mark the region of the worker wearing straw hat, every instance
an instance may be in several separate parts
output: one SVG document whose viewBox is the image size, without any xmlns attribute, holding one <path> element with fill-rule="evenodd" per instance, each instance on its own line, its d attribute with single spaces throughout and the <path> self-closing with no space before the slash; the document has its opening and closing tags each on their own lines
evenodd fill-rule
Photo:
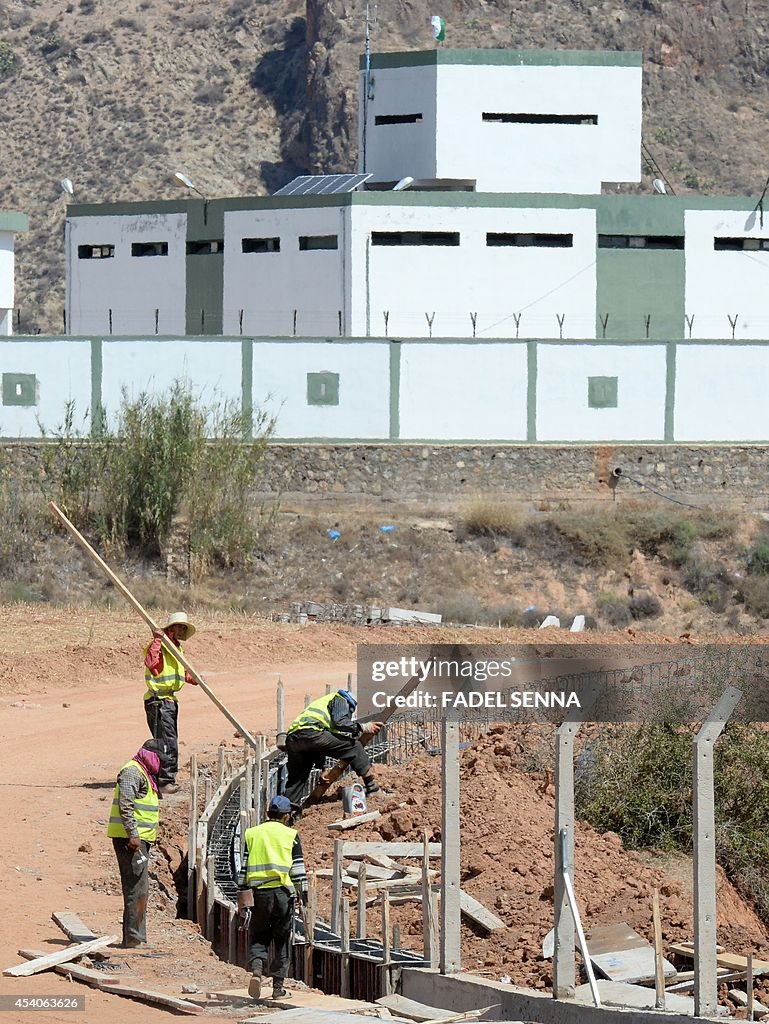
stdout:
<svg viewBox="0 0 769 1024">
<path fill-rule="evenodd" d="M 144 695 L 146 717 L 151 733 L 164 746 L 164 757 L 158 778 L 159 789 L 163 793 L 177 792 L 176 775 L 178 768 L 178 710 L 177 695 L 185 683 L 197 684 L 184 667 L 162 643 L 162 634 L 182 652 L 182 642 L 186 642 L 195 632 L 196 628 L 184 612 L 180 611 L 170 615 L 161 631 L 157 632 L 144 652 L 145 681 L 147 689 Z"/>
</svg>

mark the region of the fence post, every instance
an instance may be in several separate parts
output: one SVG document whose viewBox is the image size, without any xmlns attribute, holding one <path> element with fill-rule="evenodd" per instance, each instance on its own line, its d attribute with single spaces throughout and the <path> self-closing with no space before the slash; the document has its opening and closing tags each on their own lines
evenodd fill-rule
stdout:
<svg viewBox="0 0 769 1024">
<path fill-rule="evenodd" d="M 695 1016 L 715 1016 L 717 1004 L 716 936 L 716 874 L 713 753 L 715 744 L 743 693 L 735 687 L 728 686 L 693 739 L 693 764 L 694 912 L 694 982 Z"/>
<path fill-rule="evenodd" d="M 569 908 L 564 878 L 564 870 L 573 878 L 574 860 L 574 786 L 573 753 L 574 739 L 580 727 L 578 722 L 568 721 L 561 724 L 557 730 L 555 742 L 555 794 L 554 919 L 553 992 L 554 999 L 569 998 L 574 994 L 576 979 L 575 954 L 575 924 Z M 561 836 L 565 828 L 567 839 L 562 845 Z"/>
<path fill-rule="evenodd" d="M 459 811 L 460 789 L 459 756 L 459 723 L 444 718 L 441 723 L 442 807 L 441 933 L 440 948 L 440 970 L 442 974 L 458 973 L 461 968 L 460 914 L 460 830 Z"/>
</svg>

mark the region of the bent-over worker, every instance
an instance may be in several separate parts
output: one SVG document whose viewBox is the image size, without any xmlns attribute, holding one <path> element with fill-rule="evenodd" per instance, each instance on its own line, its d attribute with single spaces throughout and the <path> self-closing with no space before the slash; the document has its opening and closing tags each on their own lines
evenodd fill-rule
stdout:
<svg viewBox="0 0 769 1024">
<path fill-rule="evenodd" d="M 380 791 L 374 776 L 371 760 L 359 739 L 361 735 L 376 735 L 382 727 L 382 722 L 359 723 L 351 718 L 357 706 L 356 698 L 347 690 L 341 689 L 310 703 L 291 724 L 287 730 L 286 745 L 288 775 L 285 792 L 295 809 L 299 807 L 302 794 L 313 766 L 322 767 L 327 757 L 345 761 L 362 779 L 367 795 Z M 330 781 L 323 772 L 318 785 L 330 785 Z"/>
<path fill-rule="evenodd" d="M 119 770 L 106 833 L 112 840 L 119 867 L 124 906 L 123 915 L 123 948 L 134 948 L 146 943 L 146 912 L 149 888 L 148 881 L 148 867 L 151 848 L 157 837 L 159 809 L 158 775 L 161 768 L 160 743 L 152 738 Z"/>
<path fill-rule="evenodd" d="M 165 755 L 159 779 L 159 787 L 163 793 L 173 793 L 179 790 L 175 782 L 178 769 L 178 711 L 177 694 L 185 684 L 198 685 L 173 654 L 164 647 L 161 640 L 162 632 L 182 652 L 182 645 L 197 631 L 184 612 L 176 612 L 171 615 L 144 652 L 145 681 L 147 689 L 144 695 L 146 718 L 152 735 L 164 745 Z"/>
<path fill-rule="evenodd" d="M 307 905 L 307 880 L 301 844 L 297 831 L 288 825 L 292 808 L 287 798 L 275 795 L 268 806 L 268 820 L 245 831 L 246 863 L 239 876 L 238 908 L 244 927 L 250 929 L 248 968 L 252 974 L 248 989 L 251 998 L 259 998 L 263 976 L 267 973 L 270 944 L 273 943 L 273 958 L 269 972 L 272 978 L 272 998 L 279 998 L 287 994 L 284 984 L 289 964 L 289 945 L 294 908 L 293 901 L 297 896 Z"/>
</svg>

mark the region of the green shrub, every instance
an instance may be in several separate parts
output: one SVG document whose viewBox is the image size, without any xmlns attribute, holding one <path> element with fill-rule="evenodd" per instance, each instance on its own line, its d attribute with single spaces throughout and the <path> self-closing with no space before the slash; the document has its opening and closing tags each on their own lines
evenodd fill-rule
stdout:
<svg viewBox="0 0 769 1024">
<path fill-rule="evenodd" d="M 8 76 L 18 69 L 18 59 L 16 55 L 8 42 L 4 40 L 0 40 L 0 78 Z"/>
<path fill-rule="evenodd" d="M 617 832 L 628 849 L 692 850 L 692 729 L 659 722 L 638 727 L 620 726 L 602 730 L 583 750 L 576 760 L 575 789 L 577 813 L 600 831 Z M 765 827 L 769 816 L 769 733 L 765 724 L 728 723 L 714 750 L 714 782 L 717 858 L 738 890 L 753 902 L 765 923 L 769 922 L 769 836 Z"/>
<path fill-rule="evenodd" d="M 764 619 L 769 618 L 769 576 L 763 575 L 749 575 L 741 581 L 737 591 L 738 597 L 744 604 L 746 610 L 758 617 Z"/>
<path fill-rule="evenodd" d="M 616 626 L 627 626 L 632 620 L 632 615 L 629 598 L 612 592 L 601 592 L 596 598 L 596 609 L 600 617 L 611 625 Z"/>
<path fill-rule="evenodd" d="M 746 562 L 749 574 L 758 575 L 769 575 L 769 540 L 762 537 L 748 553 L 746 557 Z"/>
<path fill-rule="evenodd" d="M 662 605 L 658 598 L 650 592 L 645 592 L 633 595 L 629 602 L 629 609 L 631 614 L 634 619 L 652 618 L 660 615 L 662 611 Z"/>
<path fill-rule="evenodd" d="M 471 536 L 489 537 L 494 539 L 505 538 L 520 547 L 525 543 L 525 522 L 520 512 L 503 501 L 479 500 L 470 505 L 462 517 L 462 524 L 467 534 Z"/>
<path fill-rule="evenodd" d="M 271 520 L 272 512 L 254 504 L 251 494 L 273 423 L 262 414 L 257 414 L 253 441 L 244 441 L 249 425 L 236 407 L 227 403 L 206 405 L 186 387 L 178 382 L 166 393 L 155 397 L 143 394 L 130 402 L 125 393 L 115 426 L 97 423 L 98 441 L 85 442 L 74 427 L 74 409 L 68 407 L 66 420 L 44 457 L 43 487 L 47 497 L 53 497 L 76 524 L 95 528 L 103 544 L 123 555 L 129 551 L 156 558 L 167 546 L 174 522 L 180 517 L 186 525 L 190 554 L 200 571 L 215 563 L 231 566 L 248 564 L 261 533 Z"/>
</svg>

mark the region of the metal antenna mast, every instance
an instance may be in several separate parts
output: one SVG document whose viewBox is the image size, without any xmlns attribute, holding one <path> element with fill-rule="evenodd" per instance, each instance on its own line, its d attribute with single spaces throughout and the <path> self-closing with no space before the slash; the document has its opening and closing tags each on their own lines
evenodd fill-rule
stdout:
<svg viewBox="0 0 769 1024">
<path fill-rule="evenodd" d="M 362 132 L 362 165 L 361 169 L 363 173 L 367 173 L 367 137 L 368 107 L 370 96 L 371 70 L 371 51 L 370 28 L 369 0 L 366 0 L 365 7 L 364 65 L 363 121 Z"/>
</svg>

